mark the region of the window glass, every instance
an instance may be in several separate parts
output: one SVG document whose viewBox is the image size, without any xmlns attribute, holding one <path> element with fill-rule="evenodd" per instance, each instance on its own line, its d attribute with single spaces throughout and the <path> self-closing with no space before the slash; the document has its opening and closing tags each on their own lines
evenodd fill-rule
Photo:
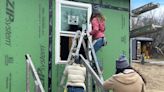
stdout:
<svg viewBox="0 0 164 92">
<path fill-rule="evenodd" d="M 56 23 L 55 40 L 55 62 L 58 64 L 63 64 L 67 63 L 69 52 L 72 45 L 73 37 L 75 34 L 77 30 L 82 30 L 82 25 L 86 24 L 87 30 L 90 30 L 91 26 L 90 28 L 89 20 L 91 15 L 91 4 L 79 3 L 80 2 L 66 1 L 57 1 L 56 4 Z"/>
</svg>

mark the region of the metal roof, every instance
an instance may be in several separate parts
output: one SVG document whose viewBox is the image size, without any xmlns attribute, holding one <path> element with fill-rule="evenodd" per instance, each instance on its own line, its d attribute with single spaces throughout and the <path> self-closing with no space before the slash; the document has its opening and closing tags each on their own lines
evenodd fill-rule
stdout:
<svg viewBox="0 0 164 92">
<path fill-rule="evenodd" d="M 136 38 L 132 38 L 132 39 L 140 41 L 153 41 L 153 38 L 143 37 L 134 37 Z"/>
</svg>

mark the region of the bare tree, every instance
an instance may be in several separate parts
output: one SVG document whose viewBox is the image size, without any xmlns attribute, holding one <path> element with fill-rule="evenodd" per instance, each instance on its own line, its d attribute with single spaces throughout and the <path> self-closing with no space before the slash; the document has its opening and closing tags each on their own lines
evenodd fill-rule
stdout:
<svg viewBox="0 0 164 92">
<path fill-rule="evenodd" d="M 132 18 L 132 29 L 134 29 L 148 25 L 152 25 L 152 24 L 164 26 L 164 11 L 160 10 L 158 11 L 150 11 L 135 18 Z M 146 37 L 150 37 L 154 39 L 153 44 L 152 42 L 153 48 L 154 48 L 161 54 L 163 54 L 164 50 L 164 40 L 163 42 L 164 36 L 164 30 L 162 31 L 160 31 L 155 33 L 144 35 Z"/>
</svg>

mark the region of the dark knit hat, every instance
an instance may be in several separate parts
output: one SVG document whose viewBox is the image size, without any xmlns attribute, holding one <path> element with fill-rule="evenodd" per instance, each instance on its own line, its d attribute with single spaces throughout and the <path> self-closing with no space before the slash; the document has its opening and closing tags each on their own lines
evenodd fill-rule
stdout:
<svg viewBox="0 0 164 92">
<path fill-rule="evenodd" d="M 94 5 L 93 4 L 92 9 L 93 14 L 101 13 L 100 12 L 100 6 L 98 5 Z"/>
<path fill-rule="evenodd" d="M 117 61 L 116 59 L 116 68 L 119 69 L 127 68 L 129 65 L 128 61 L 125 55 L 121 55 Z"/>
<path fill-rule="evenodd" d="M 75 61 L 73 61 L 77 64 L 81 64 L 82 62 L 81 61 L 81 57 L 80 59 L 79 55 L 75 57 Z"/>
</svg>

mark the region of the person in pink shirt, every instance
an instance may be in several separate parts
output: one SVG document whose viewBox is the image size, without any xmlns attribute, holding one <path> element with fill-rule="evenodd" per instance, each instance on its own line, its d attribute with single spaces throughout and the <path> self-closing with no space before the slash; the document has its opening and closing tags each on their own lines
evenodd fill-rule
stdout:
<svg viewBox="0 0 164 92">
<path fill-rule="evenodd" d="M 90 35 L 92 36 L 93 40 L 93 45 L 95 52 L 99 51 L 99 50 L 102 46 L 106 45 L 107 41 L 106 43 L 105 36 L 105 20 L 104 16 L 100 13 L 100 9 L 99 5 L 93 5 L 92 8 L 92 14 L 90 20 L 92 27 L 92 31 L 91 29 Z M 102 64 L 99 62 L 98 62 L 100 66 L 100 68 L 102 68 Z"/>
<path fill-rule="evenodd" d="M 100 9 L 98 5 L 94 5 L 92 9 L 93 12 L 92 13 L 90 21 L 92 26 L 92 32 L 91 30 L 90 35 L 92 35 L 93 39 L 93 43 L 95 51 L 96 53 L 102 46 L 106 45 L 104 44 L 106 43 L 104 37 L 105 39 L 105 33 L 104 35 L 105 29 L 105 20 L 104 16 L 100 13 Z"/>
</svg>

